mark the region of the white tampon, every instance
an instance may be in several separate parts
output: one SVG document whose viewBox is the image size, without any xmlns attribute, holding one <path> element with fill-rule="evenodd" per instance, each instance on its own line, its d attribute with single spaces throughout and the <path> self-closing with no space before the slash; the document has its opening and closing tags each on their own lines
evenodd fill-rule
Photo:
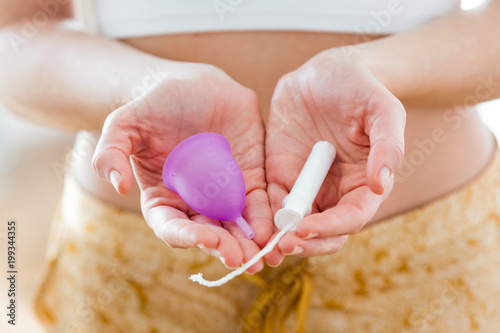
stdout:
<svg viewBox="0 0 500 333">
<path fill-rule="evenodd" d="M 296 229 L 297 225 L 306 215 L 310 214 L 313 202 L 335 158 L 336 151 L 333 145 L 326 141 L 320 141 L 315 144 L 291 191 L 283 200 L 282 204 L 283 208 L 278 211 L 275 216 L 275 224 L 281 230 L 272 241 L 244 265 L 216 281 L 209 281 L 204 279 L 201 273 L 191 275 L 189 279 L 202 285 L 209 287 L 215 287 L 223 285 L 235 277 L 241 274 L 262 258 L 274 248 L 279 241 L 288 231 Z"/>
<path fill-rule="evenodd" d="M 320 141 L 315 144 L 290 193 L 283 199 L 282 207 L 275 215 L 274 221 L 276 226 L 281 230 L 288 224 L 294 224 L 290 230 L 295 230 L 299 222 L 307 215 L 311 214 L 312 205 L 327 174 L 335 158 L 336 152 L 335 148 L 329 141 Z"/>
</svg>

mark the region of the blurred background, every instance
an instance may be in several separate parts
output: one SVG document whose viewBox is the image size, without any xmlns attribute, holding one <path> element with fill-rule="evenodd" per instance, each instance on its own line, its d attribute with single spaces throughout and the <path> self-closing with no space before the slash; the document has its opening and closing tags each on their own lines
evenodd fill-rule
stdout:
<svg viewBox="0 0 500 333">
<path fill-rule="evenodd" d="M 14 116 L 0 105 L 0 252 L 2 275 L 0 282 L 0 305 L 1 311 L 0 332 L 24 332 L 37 333 L 42 332 L 34 318 L 31 305 L 31 298 L 36 285 L 38 276 L 42 266 L 51 219 L 60 198 L 63 184 L 61 174 L 65 160 L 65 154 L 70 150 L 75 134 L 50 129 L 26 122 Z M 5 276 L 7 252 L 7 223 L 8 219 L 14 219 L 17 223 L 16 261 L 18 270 L 17 293 L 17 321 L 15 329 L 6 323 L 7 289 L 7 281 Z"/>
</svg>

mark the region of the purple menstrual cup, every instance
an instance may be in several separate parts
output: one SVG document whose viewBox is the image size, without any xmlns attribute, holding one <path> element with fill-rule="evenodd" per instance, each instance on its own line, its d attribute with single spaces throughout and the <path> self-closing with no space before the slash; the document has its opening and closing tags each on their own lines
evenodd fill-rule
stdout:
<svg viewBox="0 0 500 333">
<path fill-rule="evenodd" d="M 163 179 L 167 188 L 175 192 L 193 209 L 204 216 L 221 221 L 234 221 L 249 240 L 255 236 L 255 232 L 242 216 L 246 196 L 244 179 L 240 168 L 231 153 L 230 144 L 224 136 L 216 133 L 207 132 L 194 135 L 183 141 L 174 148 L 166 159 L 163 170 Z"/>
</svg>

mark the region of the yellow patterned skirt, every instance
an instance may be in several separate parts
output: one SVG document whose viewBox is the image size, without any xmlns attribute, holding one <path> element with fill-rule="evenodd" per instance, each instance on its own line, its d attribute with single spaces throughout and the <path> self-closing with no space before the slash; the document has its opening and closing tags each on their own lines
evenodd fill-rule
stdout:
<svg viewBox="0 0 500 333">
<path fill-rule="evenodd" d="M 240 277 L 219 288 L 207 288 L 187 280 L 191 274 L 202 272 L 206 278 L 216 279 L 229 272 L 219 261 L 197 250 L 178 250 L 169 248 L 157 238 L 147 226 L 141 215 L 117 209 L 86 194 L 71 177 L 67 177 L 60 209 L 55 219 L 47 257 L 46 268 L 35 302 L 37 314 L 46 326 L 47 332 L 204 332 L 408 332 L 500 332 L 500 153 L 497 153 L 487 169 L 472 182 L 453 193 L 416 209 L 373 225 L 350 237 L 341 251 L 332 255 L 305 259 L 288 257 L 279 268 L 266 268 L 262 273 Z"/>
</svg>

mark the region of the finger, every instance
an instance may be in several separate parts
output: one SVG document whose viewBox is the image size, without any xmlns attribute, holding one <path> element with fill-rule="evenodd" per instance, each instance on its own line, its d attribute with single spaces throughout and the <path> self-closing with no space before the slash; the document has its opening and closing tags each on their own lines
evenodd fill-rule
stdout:
<svg viewBox="0 0 500 333">
<path fill-rule="evenodd" d="M 187 216 L 182 212 L 175 208 L 163 205 L 150 208 L 143 207 L 143 211 L 148 224 L 153 230 L 158 237 L 171 247 L 176 248 L 197 248 L 219 259 L 227 267 L 233 269 L 239 267 L 245 260 L 245 256 L 249 259 L 259 251 L 259 247 L 251 240 L 247 239 L 234 223 L 229 229 L 226 225 L 224 229 L 219 222 L 201 215 L 196 215 L 192 217 L 193 221 L 189 220 Z M 252 266 L 252 269 L 257 271 L 262 269 L 263 263 Z M 245 254 L 241 244 L 244 244 L 247 249 Z M 239 237 L 233 237 L 234 233 Z"/>
<path fill-rule="evenodd" d="M 129 160 L 132 150 L 132 143 L 125 131 L 118 126 L 114 124 L 113 118 L 109 117 L 105 122 L 102 133 L 94 154 L 92 161 L 94 172 L 101 178 L 112 183 L 117 192 L 123 195 L 129 193 L 132 187 L 133 181 L 133 172 Z"/>
<path fill-rule="evenodd" d="M 231 262 L 231 264 L 235 264 L 237 268 L 237 266 L 242 263 L 245 263 L 254 257 L 260 250 L 259 246 L 252 240 L 248 239 L 234 222 L 230 221 L 222 223 L 223 227 L 230 233 L 235 241 L 238 242 L 237 246 L 241 247 L 242 255 L 241 259 L 237 264 L 236 261 Z M 263 269 L 263 260 L 261 259 L 256 263 L 246 270 L 246 272 L 252 274 L 257 272 Z M 228 249 L 229 254 L 234 255 L 234 247 Z M 231 268 L 235 268 L 235 266 L 231 266 Z"/>
<path fill-rule="evenodd" d="M 301 142 L 299 146 L 293 142 L 287 145 L 293 145 L 293 150 L 290 152 L 282 147 L 276 147 L 270 139 L 266 138 L 266 179 L 268 184 L 267 191 L 273 217 L 278 210 L 282 208 L 282 203 L 283 199 L 291 190 L 304 165 L 314 143 L 309 144 L 309 142 L 305 143 Z M 283 136 L 275 131 L 277 130 L 268 129 L 272 132 L 275 132 L 275 136 Z"/>
<path fill-rule="evenodd" d="M 302 238 L 323 237 L 328 237 L 351 234 L 359 232 L 372 218 L 387 194 L 381 195 L 376 195 L 370 190 L 368 186 L 363 186 L 357 188 L 343 196 L 336 206 L 321 213 L 313 214 L 308 216 L 300 222 L 297 228 L 297 235 Z"/>
<path fill-rule="evenodd" d="M 245 208 L 243 212 L 243 215 L 255 232 L 255 236 L 252 241 L 262 248 L 266 245 L 272 235 L 273 229 L 273 222 L 267 194 L 264 189 L 258 189 L 249 193 L 246 197 L 245 204 Z"/>
<path fill-rule="evenodd" d="M 267 190 L 271 209 L 273 218 L 272 226 L 274 230 L 274 216 L 278 210 L 282 208 L 282 204 L 283 198 L 287 195 L 288 191 L 284 187 L 279 185 L 275 183 L 270 183 Z M 284 256 L 278 246 L 275 246 L 271 252 L 264 256 L 264 259 L 267 264 L 272 267 L 276 267 L 280 265 L 283 260 L 285 256 Z M 279 231 L 280 230 L 276 230 L 276 231 L 267 242 L 268 243 L 274 239 Z"/>
<path fill-rule="evenodd" d="M 264 256 L 264 259 L 267 264 L 272 267 L 276 267 L 280 265 L 284 258 L 285 257 L 278 246 L 275 246 L 271 252 Z M 273 235 L 269 241 L 270 242 L 274 239 L 279 231 L 278 229 Z"/>
<path fill-rule="evenodd" d="M 218 237 L 218 244 L 211 250 L 206 252 L 220 259 L 223 264 L 228 268 L 233 269 L 239 267 L 244 260 L 244 254 L 239 240 L 234 237 L 231 232 L 227 230 L 225 226 L 218 221 L 209 218 L 202 215 L 197 215 L 192 218 L 197 223 L 206 227 Z M 242 236 L 244 234 L 240 231 Z"/>
<path fill-rule="evenodd" d="M 186 215 L 180 211 L 172 207 L 160 205 L 147 210 L 143 210 L 146 221 L 155 234 L 168 245 L 174 248 L 197 248 L 217 249 L 219 245 L 220 241 L 219 235 L 206 225 L 194 222 L 188 219 Z"/>
<path fill-rule="evenodd" d="M 295 255 L 301 257 L 308 257 L 332 254 L 341 249 L 348 237 L 348 235 L 314 238 L 306 240 L 297 236 L 297 233 L 291 232 L 284 237 L 279 243 L 279 248 L 284 255 Z"/>
<path fill-rule="evenodd" d="M 268 191 L 269 202 L 273 218 L 277 211 L 282 208 L 282 203 L 283 199 L 288 193 L 288 192 L 284 187 L 279 185 L 275 183 L 269 183 L 268 186 L 267 193 Z"/>
<path fill-rule="evenodd" d="M 371 190 L 376 194 L 382 194 L 388 187 L 388 179 L 397 169 L 403 161 L 404 151 L 404 131 L 406 119 L 406 114 L 403 105 L 392 95 L 387 90 L 384 94 L 383 102 L 371 102 L 369 108 L 368 113 L 366 117 L 368 125 L 366 134 L 370 137 L 370 143 L 371 147 L 367 163 L 367 180 Z"/>
</svg>

